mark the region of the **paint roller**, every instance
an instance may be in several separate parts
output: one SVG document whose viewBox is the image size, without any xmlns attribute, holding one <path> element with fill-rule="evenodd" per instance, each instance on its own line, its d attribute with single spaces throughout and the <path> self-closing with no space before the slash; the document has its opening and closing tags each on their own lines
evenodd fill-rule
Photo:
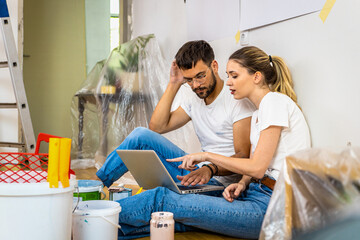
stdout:
<svg viewBox="0 0 360 240">
<path fill-rule="evenodd" d="M 49 138 L 49 149 L 48 172 L 48 177 L 47 179 L 49 183 L 49 188 L 58 188 L 58 182 L 60 181 L 63 187 L 64 188 L 69 187 L 69 171 L 70 161 L 71 143 L 71 139 L 67 138 Z"/>
</svg>

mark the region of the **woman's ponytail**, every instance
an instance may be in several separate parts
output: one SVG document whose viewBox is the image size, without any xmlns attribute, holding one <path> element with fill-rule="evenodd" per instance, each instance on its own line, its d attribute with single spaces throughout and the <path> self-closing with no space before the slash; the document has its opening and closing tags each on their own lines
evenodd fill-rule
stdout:
<svg viewBox="0 0 360 240">
<path fill-rule="evenodd" d="M 281 57 L 274 56 L 270 58 L 272 58 L 273 68 L 274 68 L 276 77 L 275 78 L 275 82 L 272 84 L 270 84 L 270 89 L 275 92 L 279 92 L 284 94 L 288 96 L 296 103 L 297 103 L 297 97 L 295 92 L 293 88 L 293 81 L 289 70 L 285 63 Z"/>
</svg>

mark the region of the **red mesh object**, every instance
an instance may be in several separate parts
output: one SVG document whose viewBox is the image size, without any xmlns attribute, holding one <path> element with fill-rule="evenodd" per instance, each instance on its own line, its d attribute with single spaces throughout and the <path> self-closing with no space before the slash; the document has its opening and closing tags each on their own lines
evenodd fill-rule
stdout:
<svg viewBox="0 0 360 240">
<path fill-rule="evenodd" d="M 6 152 L 0 153 L 0 182 L 9 183 L 30 183 L 43 182 L 47 181 L 48 157 L 48 153 L 38 153 L 41 142 L 49 142 L 49 138 L 60 138 L 60 137 L 43 133 L 39 133 L 37 140 L 35 153 L 26 153 Z M 69 169 L 69 178 L 71 174 L 75 174 L 73 170 Z"/>
<path fill-rule="evenodd" d="M 5 152 L 0 154 L 0 182 L 11 183 L 24 183 L 45 182 L 47 178 L 48 154 L 22 153 Z"/>
</svg>

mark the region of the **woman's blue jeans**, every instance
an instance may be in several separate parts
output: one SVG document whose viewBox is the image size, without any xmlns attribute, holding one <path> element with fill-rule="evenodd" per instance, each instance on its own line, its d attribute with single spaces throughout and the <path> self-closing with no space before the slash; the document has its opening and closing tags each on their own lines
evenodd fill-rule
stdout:
<svg viewBox="0 0 360 240">
<path fill-rule="evenodd" d="M 129 239 L 141 237 L 149 235 L 150 228 L 149 224 L 152 212 L 163 211 L 168 211 L 174 213 L 175 226 L 175 230 L 179 232 L 190 231 L 198 229 L 224 234 L 230 236 L 242 238 L 258 238 L 263 220 L 272 192 L 267 186 L 261 186 L 257 183 L 251 183 L 246 191 L 242 193 L 240 197 L 231 203 L 226 201 L 219 193 L 213 194 L 188 194 L 184 195 L 178 194 L 164 187 L 159 187 L 125 199 L 119 200 L 122 209 L 119 215 L 119 223 L 122 227 L 119 231 L 119 239 Z M 124 141 L 117 149 L 135 149 L 154 150 L 162 161 L 172 177 L 177 182 L 176 175 L 185 175 L 190 172 L 178 168 L 179 163 L 170 163 L 165 160 L 185 155 L 186 153 L 161 135 L 145 128 L 136 128 Z M 126 167 L 118 155 L 115 149 L 108 157 L 102 168 L 97 172 L 97 176 L 109 187 L 115 181 L 128 171 Z M 219 184 L 216 180 L 210 184 Z"/>
</svg>

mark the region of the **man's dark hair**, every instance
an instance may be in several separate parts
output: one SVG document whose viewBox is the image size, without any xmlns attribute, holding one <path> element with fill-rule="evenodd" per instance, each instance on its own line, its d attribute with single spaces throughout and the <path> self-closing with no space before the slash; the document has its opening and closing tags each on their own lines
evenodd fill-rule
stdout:
<svg viewBox="0 0 360 240">
<path fill-rule="evenodd" d="M 190 41 L 184 44 L 178 51 L 175 57 L 176 61 L 176 63 L 180 69 L 189 69 L 194 68 L 198 61 L 202 60 L 206 65 L 210 66 L 211 62 L 215 59 L 213 48 L 205 41 L 201 40 L 199 41 Z"/>
</svg>

